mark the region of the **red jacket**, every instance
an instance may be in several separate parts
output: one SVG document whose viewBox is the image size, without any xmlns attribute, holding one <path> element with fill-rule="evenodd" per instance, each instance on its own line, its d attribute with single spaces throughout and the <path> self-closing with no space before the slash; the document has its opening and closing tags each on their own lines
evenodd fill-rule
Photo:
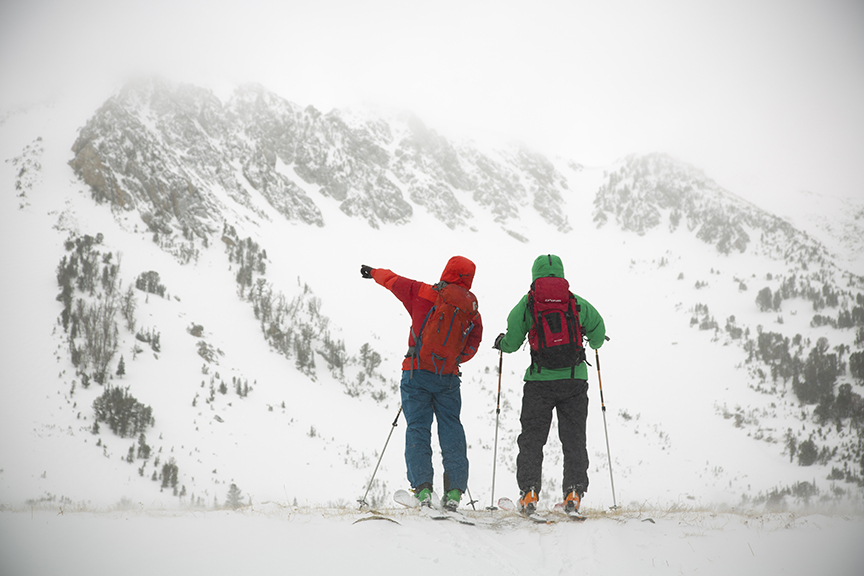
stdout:
<svg viewBox="0 0 864 576">
<path fill-rule="evenodd" d="M 378 268 L 371 271 L 373 279 L 379 284 L 390 290 L 403 304 L 411 317 L 411 330 L 409 334 L 409 348 L 415 345 L 414 334 L 418 334 L 424 320 L 437 299 L 437 293 L 431 285 L 400 276 L 387 269 Z M 475 267 L 474 263 L 468 259 L 460 256 L 454 256 L 448 262 L 441 276 L 441 281 L 457 284 L 469 291 L 473 282 Z M 479 312 L 476 317 L 475 326 L 470 333 L 459 359 L 459 364 L 470 360 L 476 353 L 482 338 L 482 324 Z M 412 358 L 406 357 L 401 365 L 403 370 L 419 369 L 416 359 L 412 368 Z M 455 367 L 452 373 L 456 372 Z"/>
</svg>

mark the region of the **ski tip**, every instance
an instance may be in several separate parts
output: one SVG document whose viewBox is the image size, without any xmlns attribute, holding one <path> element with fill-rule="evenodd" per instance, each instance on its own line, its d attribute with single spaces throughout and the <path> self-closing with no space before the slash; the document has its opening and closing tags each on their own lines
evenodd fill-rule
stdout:
<svg viewBox="0 0 864 576">
<path fill-rule="evenodd" d="M 404 506 L 411 508 L 415 508 L 419 506 L 419 501 L 410 493 L 406 490 L 400 489 L 395 492 L 393 497 L 394 501 Z"/>
<path fill-rule="evenodd" d="M 445 513 L 434 508 L 429 506 L 420 506 L 420 515 L 424 517 L 429 519 L 438 521 L 443 520 L 449 520 L 450 516 Z"/>
<path fill-rule="evenodd" d="M 555 520 L 535 513 L 528 515 L 520 514 L 520 516 L 524 518 L 537 524 L 543 524 L 550 525 L 556 522 Z"/>
<path fill-rule="evenodd" d="M 360 518 L 354 521 L 351 525 L 366 521 L 377 520 L 390 521 L 388 522 L 394 523 L 398 525 L 402 525 L 397 521 L 389 517 L 378 515 L 374 515 L 372 516 L 368 516 Z"/>
</svg>

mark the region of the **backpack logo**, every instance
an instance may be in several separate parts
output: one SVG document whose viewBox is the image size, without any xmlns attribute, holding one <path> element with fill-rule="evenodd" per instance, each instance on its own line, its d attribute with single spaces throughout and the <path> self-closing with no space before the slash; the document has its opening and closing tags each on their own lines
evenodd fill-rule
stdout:
<svg viewBox="0 0 864 576">
<path fill-rule="evenodd" d="M 541 372 L 542 368 L 556 369 L 570 367 L 572 376 L 575 372 L 575 367 L 586 360 L 585 350 L 582 344 L 582 330 L 579 318 L 580 307 L 570 292 L 568 282 L 565 278 L 543 277 L 533 281 L 528 298 L 528 309 L 532 317 L 533 325 L 528 335 L 532 361 Z"/>
<path fill-rule="evenodd" d="M 420 368 L 439 374 L 454 374 L 459 372 L 459 358 L 464 348 L 468 336 L 475 326 L 474 320 L 478 310 L 477 298 L 469 291 L 459 285 L 440 282 L 433 287 L 438 293 L 435 303 L 428 313 L 421 326 L 419 337 L 415 335 L 415 353 Z"/>
</svg>

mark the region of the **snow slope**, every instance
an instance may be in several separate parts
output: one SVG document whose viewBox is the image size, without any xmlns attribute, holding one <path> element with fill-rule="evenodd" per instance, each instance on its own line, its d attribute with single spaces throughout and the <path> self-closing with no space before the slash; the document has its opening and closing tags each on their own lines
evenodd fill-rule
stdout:
<svg viewBox="0 0 864 576">
<path fill-rule="evenodd" d="M 448 521 L 434 522 L 395 512 L 391 514 L 401 525 L 383 521 L 354 522 L 359 513 L 273 508 L 265 510 L 206 512 L 115 511 L 106 513 L 0 512 L 0 532 L 6 552 L 0 564 L 5 574 L 34 574 L 103 575 L 121 573 L 133 576 L 163 572 L 192 575 L 250 574 L 375 574 L 384 576 L 411 573 L 421 576 L 445 573 L 481 575 L 614 574 L 768 574 L 853 576 L 860 573 L 864 558 L 860 545 L 864 531 L 864 522 L 838 516 L 778 514 L 744 516 L 703 512 L 689 513 L 623 514 L 613 518 L 592 519 L 580 524 L 535 525 L 517 518 L 504 518 L 497 527 L 468 527 Z M 50 542 L 50 554 L 44 548 Z"/>
</svg>

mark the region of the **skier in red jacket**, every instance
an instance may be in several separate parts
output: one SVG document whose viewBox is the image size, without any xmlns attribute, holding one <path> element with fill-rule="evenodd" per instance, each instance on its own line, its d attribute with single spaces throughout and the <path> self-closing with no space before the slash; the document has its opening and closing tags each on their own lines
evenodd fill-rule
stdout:
<svg viewBox="0 0 864 576">
<path fill-rule="evenodd" d="M 465 338 L 464 345 L 456 358 L 447 359 L 442 369 L 432 371 L 428 365 L 422 365 L 416 348 L 423 324 L 437 300 L 442 287 L 447 284 L 454 284 L 470 291 L 476 267 L 469 259 L 455 255 L 448 262 L 441 276 L 441 281 L 434 286 L 400 276 L 387 269 L 361 266 L 361 277 L 372 279 L 392 292 L 403 303 L 411 318 L 411 328 L 408 340 L 409 349 L 403 362 L 400 388 L 403 412 L 407 422 L 405 452 L 408 479 L 416 496 L 422 505 L 430 505 L 432 500 L 433 478 L 431 431 L 433 416 L 437 421 L 444 471 L 444 505 L 455 510 L 467 487 L 468 465 L 465 435 L 461 420 L 460 364 L 469 360 L 476 354 L 482 337 L 482 324 L 480 316 L 475 309 L 470 330 Z"/>
</svg>

